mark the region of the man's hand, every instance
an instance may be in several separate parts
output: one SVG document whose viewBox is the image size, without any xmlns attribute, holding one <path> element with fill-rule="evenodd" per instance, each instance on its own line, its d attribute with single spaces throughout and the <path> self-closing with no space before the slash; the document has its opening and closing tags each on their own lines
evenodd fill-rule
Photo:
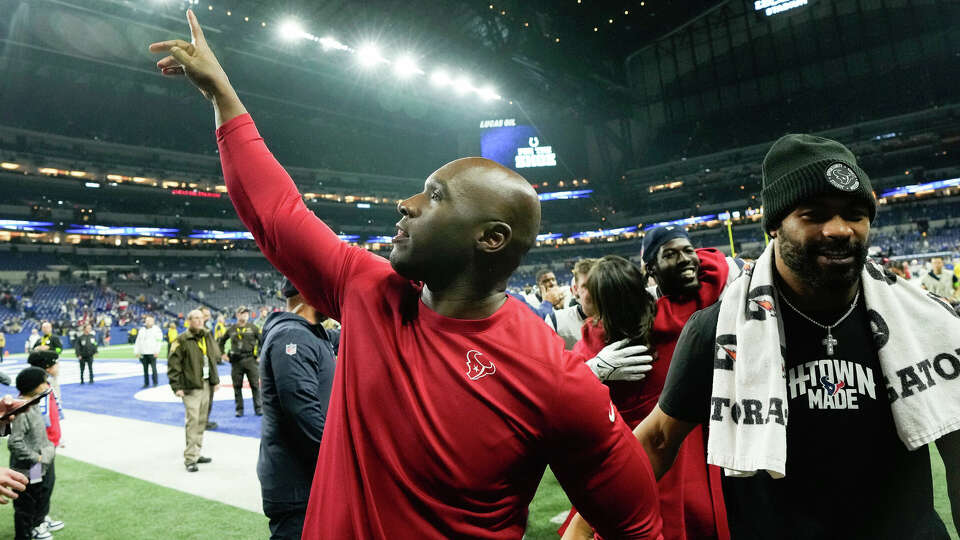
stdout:
<svg viewBox="0 0 960 540">
<path fill-rule="evenodd" d="M 7 468 L 0 468 L 0 504 L 6 504 L 9 499 L 16 499 L 18 496 L 16 492 L 25 490 L 26 486 L 29 481 L 25 475 Z"/>
<path fill-rule="evenodd" d="M 208 99 L 212 100 L 216 94 L 221 93 L 230 86 L 229 80 L 216 57 L 207 44 L 202 30 L 192 10 L 187 10 L 187 18 L 191 33 L 191 44 L 179 39 L 154 43 L 149 46 L 149 50 L 154 53 L 169 53 L 170 55 L 157 62 L 157 66 L 164 75 L 173 76 L 185 75 L 201 92 Z"/>
<path fill-rule="evenodd" d="M 46 351 L 50 350 L 50 347 L 47 345 L 42 345 L 37 347 L 33 350 L 38 351 Z"/>
<path fill-rule="evenodd" d="M 184 397 L 184 391 L 182 390 L 177 390 L 175 393 L 176 396 L 181 398 Z"/>
<path fill-rule="evenodd" d="M 548 301 L 556 308 L 562 307 L 563 297 L 563 293 L 560 287 L 552 287 L 543 293 L 543 299 Z"/>
<path fill-rule="evenodd" d="M 589 367 L 602 382 L 611 381 L 638 381 L 643 379 L 652 368 L 651 364 L 654 359 L 652 355 L 647 354 L 648 348 L 641 345 L 626 347 L 630 339 L 624 339 L 606 346 L 593 358 L 586 362 Z"/>
<path fill-rule="evenodd" d="M 149 46 L 149 52 L 170 54 L 157 62 L 157 67 L 166 76 L 178 76 L 185 75 L 215 107 L 218 127 L 229 120 L 246 112 L 221 65 L 208 45 L 198 21 L 192 10 L 187 10 L 187 18 L 191 33 L 191 44 L 179 39 L 154 43 Z"/>
</svg>

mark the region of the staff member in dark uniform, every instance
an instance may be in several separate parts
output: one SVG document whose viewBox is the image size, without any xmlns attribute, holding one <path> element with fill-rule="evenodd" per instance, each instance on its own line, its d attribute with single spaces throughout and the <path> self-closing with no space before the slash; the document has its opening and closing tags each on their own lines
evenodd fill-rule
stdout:
<svg viewBox="0 0 960 540">
<path fill-rule="evenodd" d="M 231 376 L 235 397 L 236 417 L 242 417 L 244 413 L 244 406 L 242 393 L 243 379 L 245 374 L 251 387 L 255 414 L 262 415 L 259 382 L 259 363 L 257 359 L 260 343 L 260 330 L 253 324 L 249 322 L 249 310 L 242 306 L 237 309 L 237 323 L 227 329 L 226 333 L 217 340 L 222 352 L 227 341 L 231 342 L 230 354 L 224 353 L 221 360 L 229 360 L 231 365 Z"/>
<path fill-rule="evenodd" d="M 93 332 L 91 324 L 86 324 L 83 329 L 83 333 L 78 336 L 75 345 L 75 352 L 79 360 L 80 370 L 80 383 L 84 385 L 84 374 L 85 368 L 88 368 L 90 385 L 94 383 L 94 377 L 92 365 L 94 358 L 98 351 L 96 335 Z"/>
<path fill-rule="evenodd" d="M 55 352 L 58 358 L 62 352 L 62 343 L 59 337 L 53 333 L 53 328 L 51 322 L 44 322 L 41 327 L 42 336 L 35 343 L 31 351 L 50 351 Z"/>
<path fill-rule="evenodd" d="M 334 376 L 335 354 L 339 341 L 339 330 L 325 330 L 320 324 L 324 318 L 308 305 L 289 281 L 285 280 L 282 291 L 287 300 L 287 311 L 270 314 L 264 325 L 261 372 L 264 417 L 257 471 L 261 484 L 264 514 L 268 517 L 272 539 L 299 539 L 302 528 Z"/>
</svg>

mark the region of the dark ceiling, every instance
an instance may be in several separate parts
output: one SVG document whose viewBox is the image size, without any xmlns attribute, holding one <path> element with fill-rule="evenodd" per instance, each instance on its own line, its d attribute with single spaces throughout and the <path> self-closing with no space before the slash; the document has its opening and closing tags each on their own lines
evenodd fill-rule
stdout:
<svg viewBox="0 0 960 540">
<path fill-rule="evenodd" d="M 213 18 L 216 24 L 249 28 L 253 34 L 264 31 L 257 21 L 274 24 L 293 16 L 310 32 L 320 36 L 331 34 L 352 46 L 361 40 L 376 40 L 384 50 L 412 50 L 421 56 L 425 65 L 454 65 L 494 79 L 503 96 L 529 104 L 542 113 L 561 112 L 584 118 L 621 116 L 626 97 L 623 60 L 632 52 L 724 0 L 348 0 L 266 2 L 250 0 L 202 0 L 195 7 L 203 20 Z M 240 24 L 240 17 L 251 17 L 248 24 Z"/>
</svg>

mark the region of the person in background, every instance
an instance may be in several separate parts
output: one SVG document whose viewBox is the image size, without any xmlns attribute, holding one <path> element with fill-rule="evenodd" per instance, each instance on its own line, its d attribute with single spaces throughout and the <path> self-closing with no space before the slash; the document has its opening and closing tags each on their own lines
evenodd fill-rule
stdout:
<svg viewBox="0 0 960 540">
<path fill-rule="evenodd" d="M 957 278 L 953 272 L 946 272 L 942 258 L 938 257 L 931 258 L 931 270 L 923 275 L 921 281 L 921 285 L 925 290 L 947 299 L 952 299 L 954 295 L 954 287 L 957 282 Z"/>
<path fill-rule="evenodd" d="M 235 417 L 242 417 L 244 412 L 244 405 L 242 392 L 244 376 L 246 377 L 252 392 L 252 400 L 256 416 L 262 415 L 259 379 L 259 363 L 257 358 L 261 341 L 260 329 L 253 324 L 249 322 L 249 310 L 241 305 L 236 312 L 237 322 L 233 325 L 217 340 L 221 351 L 225 350 L 226 343 L 230 341 L 230 354 L 222 353 L 222 360 L 231 362 L 231 376 L 235 400 Z"/>
<path fill-rule="evenodd" d="M 214 396 L 216 387 L 212 385 L 209 388 L 209 398 L 206 403 L 206 418 L 208 419 L 206 424 L 205 429 L 209 430 L 218 427 L 216 423 L 209 421 L 209 419 L 212 413 L 212 407 L 214 400 Z M 208 307 L 204 306 L 199 308 L 203 316 L 203 325 L 206 330 L 210 332 L 212 337 L 213 329 L 213 324 L 211 311 Z M 215 359 L 218 364 L 223 361 L 219 358 Z"/>
<path fill-rule="evenodd" d="M 56 448 L 63 448 L 61 423 L 64 418 L 63 408 L 56 394 L 51 393 L 36 406 L 43 418 L 47 436 Z M 51 495 L 56 481 L 55 466 L 52 462 L 43 478 L 44 489 L 47 493 L 44 502 L 38 509 L 38 513 L 44 517 L 43 521 L 51 532 L 60 530 L 64 528 L 64 522 L 51 519 L 49 515 Z M 31 354 L 28 360 L 29 364 L 44 370 L 47 374 L 47 383 L 59 377 L 59 361 L 48 354 L 41 352 L 36 352 Z"/>
<path fill-rule="evenodd" d="M 187 472 L 198 472 L 197 464 L 211 463 L 212 459 L 201 455 L 203 435 L 207 421 L 208 401 L 212 392 L 220 382 L 217 370 L 217 360 L 220 356 L 216 341 L 203 325 L 203 313 L 199 310 L 193 310 L 187 316 L 188 330 L 180 335 L 175 341 L 168 359 L 168 376 L 172 391 L 184 402 L 186 425 L 186 447 L 184 453 L 184 462 Z"/>
<path fill-rule="evenodd" d="M 0 363 L 2 363 L 4 358 L 4 352 L 6 345 L 6 338 L 4 332 L 0 331 Z"/>
<path fill-rule="evenodd" d="M 286 312 L 272 313 L 264 325 L 263 344 L 260 367 L 264 416 L 257 471 L 261 486 L 264 513 L 270 520 L 271 540 L 300 539 L 318 452 L 325 424 L 335 368 L 335 357 L 339 342 L 339 330 L 325 330 L 320 323 L 324 317 L 308 304 L 288 280 L 281 289 L 287 303 Z"/>
<path fill-rule="evenodd" d="M 38 329 L 34 327 L 31 330 L 31 334 L 25 343 L 25 353 L 28 355 L 34 346 L 40 339 L 40 335 Z"/>
<path fill-rule="evenodd" d="M 152 383 L 154 387 L 158 384 L 157 365 L 157 357 L 162 346 L 163 337 L 160 328 L 156 326 L 154 317 L 148 315 L 144 321 L 144 325 L 138 333 L 136 341 L 134 345 L 134 355 L 138 357 L 143 367 L 143 371 L 144 381 L 143 388 L 147 388 L 150 382 L 149 373 L 152 369 Z"/>
<path fill-rule="evenodd" d="M 48 438 L 43 416 L 37 407 L 32 407 L 28 410 L 18 414 L 12 424 L 8 444 L 10 455 L 10 468 L 28 479 L 28 483 L 23 491 L 14 501 L 15 540 L 45 540 L 53 537 L 45 521 L 46 515 L 43 508 L 49 508 L 49 498 L 52 493 L 47 490 L 48 484 L 43 480 L 53 465 L 55 454 L 55 446 Z M 16 386 L 22 399 L 29 400 L 48 390 L 47 372 L 37 367 L 31 366 L 21 371 L 16 378 Z"/>
<path fill-rule="evenodd" d="M 212 314 L 210 309 L 205 306 L 200 308 L 203 315 L 203 324 L 205 329 L 212 332 L 213 328 Z"/>
<path fill-rule="evenodd" d="M 588 274 L 598 259 L 584 258 L 576 262 L 573 270 L 574 280 L 571 290 L 577 301 L 575 305 L 551 312 L 546 316 L 545 321 L 558 335 L 564 339 L 567 350 L 572 350 L 574 346 L 581 337 L 581 329 L 586 318 L 596 316 L 595 307 L 585 286 Z"/>
<path fill-rule="evenodd" d="M 261 306 L 259 311 L 259 315 L 256 320 L 255 324 L 261 331 L 261 332 L 267 318 L 270 313 L 270 309 L 266 306 Z"/>
<path fill-rule="evenodd" d="M 176 322 L 170 322 L 166 332 L 167 350 L 167 355 L 169 358 L 170 349 L 172 344 L 176 339 L 179 334 Z"/>
<path fill-rule="evenodd" d="M 84 374 L 85 368 L 89 368 L 89 380 L 90 384 L 94 383 L 93 363 L 94 357 L 98 353 L 97 341 L 96 337 L 90 324 L 86 324 L 83 329 L 83 333 L 78 337 L 75 343 L 75 353 L 79 360 L 80 374 L 80 384 L 84 384 Z"/>
<path fill-rule="evenodd" d="M 41 335 L 32 348 L 30 353 L 37 352 L 43 352 L 57 360 L 62 352 L 62 343 L 59 337 L 53 331 L 52 323 L 48 321 L 41 324 Z M 54 376 L 49 381 L 58 400 L 62 399 L 58 377 Z"/>
<path fill-rule="evenodd" d="M 225 321 L 225 316 L 222 314 L 218 314 L 216 321 L 216 324 L 214 328 L 214 338 L 219 341 L 223 335 L 225 335 L 227 331 L 227 327 Z"/>
</svg>

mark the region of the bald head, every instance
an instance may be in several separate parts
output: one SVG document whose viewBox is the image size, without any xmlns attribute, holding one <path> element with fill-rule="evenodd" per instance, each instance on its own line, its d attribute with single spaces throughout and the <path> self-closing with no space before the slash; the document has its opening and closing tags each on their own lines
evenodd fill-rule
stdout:
<svg viewBox="0 0 960 540">
<path fill-rule="evenodd" d="M 508 225 L 512 231 L 511 243 L 521 250 L 521 257 L 534 243 L 540 227 L 541 212 L 539 199 L 536 192 L 525 178 L 516 172 L 489 159 L 478 157 L 469 157 L 453 161 L 437 170 L 432 176 L 449 178 L 452 188 L 464 194 L 472 201 L 480 219 L 484 221 L 500 221 Z"/>
<path fill-rule="evenodd" d="M 487 159 L 479 158 L 464 158 L 448 163 L 430 175 L 425 181 L 423 191 L 401 202 L 397 207 L 403 218 L 397 223 L 398 233 L 393 242 L 390 261 L 396 271 L 408 278 L 426 282 L 434 291 L 453 281 L 470 282 L 482 287 L 509 276 L 535 241 L 540 222 L 540 207 L 537 195 L 528 182 L 515 172 Z"/>
<path fill-rule="evenodd" d="M 198 309 L 196 309 L 189 312 L 187 316 L 187 320 L 188 326 L 190 330 L 195 332 L 204 329 L 204 315 L 202 311 Z"/>
</svg>

